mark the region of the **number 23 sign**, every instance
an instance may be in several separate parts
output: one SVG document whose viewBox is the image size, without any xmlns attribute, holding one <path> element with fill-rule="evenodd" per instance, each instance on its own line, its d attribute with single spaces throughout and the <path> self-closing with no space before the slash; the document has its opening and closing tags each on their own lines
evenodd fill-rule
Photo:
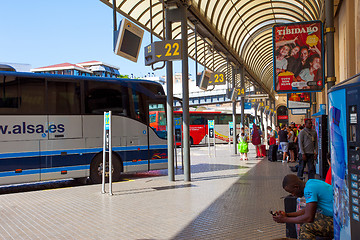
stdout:
<svg viewBox="0 0 360 240">
<path fill-rule="evenodd" d="M 208 83 L 210 84 L 208 85 L 224 85 L 226 84 L 225 73 L 223 72 L 215 72 L 211 74 L 210 79 Z"/>
</svg>

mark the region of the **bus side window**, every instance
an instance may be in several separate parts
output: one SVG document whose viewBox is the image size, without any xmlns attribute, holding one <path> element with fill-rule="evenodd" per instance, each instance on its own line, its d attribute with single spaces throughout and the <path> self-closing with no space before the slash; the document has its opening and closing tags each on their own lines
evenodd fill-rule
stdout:
<svg viewBox="0 0 360 240">
<path fill-rule="evenodd" d="M 16 113 L 17 109 L 19 106 L 19 95 L 18 91 L 19 87 L 19 79 L 11 76 L 1 76 L 0 81 L 0 113 L 9 113 L 9 108 L 13 110 L 10 110 L 11 113 Z M 6 110 L 2 109 L 6 108 Z"/>
<path fill-rule="evenodd" d="M 48 102 L 47 100 L 49 114 L 80 114 L 80 82 L 60 82 L 48 81 Z"/>
<path fill-rule="evenodd" d="M 118 84 L 113 84 L 100 82 L 93 82 L 89 81 L 87 84 L 87 89 L 85 95 L 86 100 L 85 101 L 85 112 L 89 114 L 103 114 L 104 111 L 112 111 L 112 115 L 129 116 L 129 105 L 127 92 L 127 88 Z"/>
<path fill-rule="evenodd" d="M 18 114 L 46 114 L 45 103 L 45 79 L 20 78 L 20 96 L 21 96 L 19 105 L 19 109 Z"/>
<path fill-rule="evenodd" d="M 132 92 L 132 97 L 134 109 L 135 119 L 140 121 L 144 123 L 146 123 L 146 118 L 147 120 L 146 113 L 146 109 L 144 103 L 146 102 L 144 98 L 145 98 L 145 96 L 139 92 L 133 89 Z"/>
<path fill-rule="evenodd" d="M 190 125 L 204 125 L 204 117 L 200 115 L 190 115 Z"/>
</svg>

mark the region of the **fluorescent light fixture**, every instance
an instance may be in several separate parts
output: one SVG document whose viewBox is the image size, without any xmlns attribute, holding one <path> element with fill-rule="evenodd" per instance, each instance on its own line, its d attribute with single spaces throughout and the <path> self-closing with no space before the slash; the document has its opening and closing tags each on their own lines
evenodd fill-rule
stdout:
<svg viewBox="0 0 360 240">
<path fill-rule="evenodd" d="M 188 26 L 192 29 L 196 29 L 195 28 L 194 22 L 193 24 L 189 19 L 187 22 Z"/>
<path fill-rule="evenodd" d="M 212 46 L 213 44 L 213 42 L 208 38 L 204 38 L 204 39 L 208 44 Z"/>
<path fill-rule="evenodd" d="M 170 2 L 166 3 L 166 8 L 170 10 L 178 9 L 178 7 L 176 3 L 177 2 L 171 2 L 169 3 Z"/>
<path fill-rule="evenodd" d="M 223 57 L 226 58 L 226 55 L 222 52 L 220 50 L 219 54 Z"/>
</svg>

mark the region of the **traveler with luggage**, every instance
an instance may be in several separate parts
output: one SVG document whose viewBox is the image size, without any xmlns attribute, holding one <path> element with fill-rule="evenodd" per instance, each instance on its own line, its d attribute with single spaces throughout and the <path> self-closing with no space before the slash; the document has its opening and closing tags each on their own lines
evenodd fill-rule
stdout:
<svg viewBox="0 0 360 240">
<path fill-rule="evenodd" d="M 268 160 L 271 161 L 276 162 L 277 160 L 277 154 L 278 146 L 276 145 L 275 130 L 274 130 L 269 126 L 268 125 L 269 135 L 268 133 L 269 139 L 269 143 Z"/>
<path fill-rule="evenodd" d="M 255 126 L 251 134 L 251 141 L 254 146 L 256 146 L 256 158 L 262 157 L 264 156 L 262 152 L 261 145 L 262 132 L 261 131 L 259 126 Z"/>
</svg>

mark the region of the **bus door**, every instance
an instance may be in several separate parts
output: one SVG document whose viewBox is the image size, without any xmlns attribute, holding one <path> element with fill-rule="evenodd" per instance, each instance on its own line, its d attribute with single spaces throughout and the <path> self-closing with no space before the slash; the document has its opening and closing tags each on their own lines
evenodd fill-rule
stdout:
<svg viewBox="0 0 360 240">
<path fill-rule="evenodd" d="M 148 151 L 150 163 L 149 170 L 162 169 L 167 168 L 167 129 L 166 125 L 167 123 L 166 116 L 165 105 L 164 101 L 149 101 L 148 104 L 149 123 L 148 124 Z"/>
<path fill-rule="evenodd" d="M 48 109 L 47 124 L 44 134 L 48 141 L 42 141 L 40 145 L 41 151 L 41 180 L 45 180 L 65 178 L 75 178 L 84 177 L 88 175 L 89 166 L 86 166 L 86 160 L 82 155 L 82 151 L 85 147 L 82 130 L 82 118 L 80 110 L 80 86 L 79 82 L 68 82 L 62 79 L 61 82 L 53 81 L 48 81 L 47 86 L 47 107 Z"/>
</svg>

